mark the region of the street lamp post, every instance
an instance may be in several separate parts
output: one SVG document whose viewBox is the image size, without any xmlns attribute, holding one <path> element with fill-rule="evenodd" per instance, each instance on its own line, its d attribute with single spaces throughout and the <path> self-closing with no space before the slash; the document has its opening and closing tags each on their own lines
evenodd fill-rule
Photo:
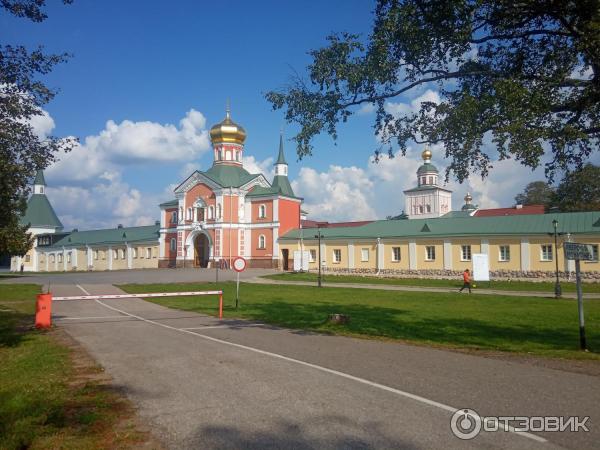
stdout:
<svg viewBox="0 0 600 450">
<path fill-rule="evenodd" d="M 322 282 L 321 261 L 321 234 L 320 227 L 318 227 L 318 234 L 314 237 L 318 239 L 318 287 L 322 287 Z"/>
<path fill-rule="evenodd" d="M 558 252 L 558 236 L 559 234 L 557 230 L 558 224 L 558 220 L 554 219 L 552 223 L 554 230 L 554 240 L 555 246 L 554 244 L 555 252 L 555 273 L 556 277 L 554 293 L 555 293 L 555 298 L 561 298 L 562 294 L 561 286 L 559 280 Z"/>
</svg>

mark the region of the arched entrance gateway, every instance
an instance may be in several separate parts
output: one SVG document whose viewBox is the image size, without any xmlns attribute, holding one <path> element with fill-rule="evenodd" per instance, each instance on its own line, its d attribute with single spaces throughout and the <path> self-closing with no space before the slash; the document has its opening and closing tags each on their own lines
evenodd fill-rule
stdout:
<svg viewBox="0 0 600 450">
<path fill-rule="evenodd" d="M 194 267 L 207 268 L 210 256 L 210 243 L 208 238 L 206 234 L 200 232 L 194 239 Z"/>
</svg>

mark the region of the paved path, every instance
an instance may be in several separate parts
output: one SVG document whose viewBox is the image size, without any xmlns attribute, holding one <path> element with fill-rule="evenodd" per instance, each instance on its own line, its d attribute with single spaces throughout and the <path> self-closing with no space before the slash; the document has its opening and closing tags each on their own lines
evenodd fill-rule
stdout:
<svg viewBox="0 0 600 450">
<path fill-rule="evenodd" d="M 412 286 L 380 284 L 358 283 L 323 282 L 321 286 L 328 287 L 387 290 L 402 291 L 457 293 L 459 288 L 445 287 Z M 473 292 L 478 294 L 489 295 L 499 295 L 525 297 L 535 297 L 554 298 L 554 294 L 549 292 L 529 291 L 514 291 L 475 288 Z M 277 280 L 268 278 L 264 278 L 260 275 L 244 280 L 247 282 L 261 284 L 303 285 L 315 286 L 317 282 L 311 281 L 299 281 Z M 584 299 L 600 299 L 600 293 L 584 293 Z M 563 298 L 576 299 L 576 293 L 563 293 Z M 469 295 L 467 291 L 460 294 L 463 295 Z"/>
<path fill-rule="evenodd" d="M 600 443 L 600 378 L 470 355 L 393 343 L 320 335 L 238 320 L 219 320 L 198 314 L 168 309 L 139 299 L 54 302 L 54 320 L 81 342 L 139 408 L 139 414 L 151 424 L 159 437 L 171 448 L 333 448 L 550 448 L 557 446 L 576 448 L 592 448 Z M 591 415 L 590 433 L 540 433 L 533 436 L 503 432 L 483 433 L 471 441 L 458 440 L 450 431 L 450 419 L 454 408 L 471 408 L 483 415 Z M 54 285 L 55 295 L 68 295 L 121 293 L 110 284 Z"/>
</svg>

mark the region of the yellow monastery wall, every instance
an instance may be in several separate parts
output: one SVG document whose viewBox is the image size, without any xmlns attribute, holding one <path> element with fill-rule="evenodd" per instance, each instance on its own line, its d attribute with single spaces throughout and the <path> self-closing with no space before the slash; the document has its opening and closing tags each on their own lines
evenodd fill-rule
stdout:
<svg viewBox="0 0 600 450">
<path fill-rule="evenodd" d="M 508 238 L 501 238 L 497 239 L 489 239 L 489 258 L 490 270 L 521 270 L 521 243 L 520 239 Z M 500 246 L 509 246 L 510 259 L 507 261 L 500 261 Z"/>
<path fill-rule="evenodd" d="M 354 241 L 354 268 L 359 269 L 363 269 L 367 268 L 374 269 L 377 264 L 377 246 L 376 242 L 370 241 Z M 362 258 L 362 249 L 368 249 L 368 260 L 363 262 Z"/>
<path fill-rule="evenodd" d="M 409 270 L 409 245 L 408 241 L 391 241 L 384 243 L 384 265 L 385 269 L 396 270 Z M 393 261 L 393 247 L 400 247 L 400 261 Z M 418 245 L 417 247 L 417 251 L 420 251 Z M 422 251 L 425 252 L 424 248 Z"/>
<path fill-rule="evenodd" d="M 444 268 L 443 257 L 443 240 L 418 240 L 416 243 L 417 269 L 420 270 L 425 270 L 429 269 L 440 270 Z M 435 246 L 435 260 L 432 261 L 426 260 L 427 255 L 426 248 L 428 246 Z"/>
</svg>

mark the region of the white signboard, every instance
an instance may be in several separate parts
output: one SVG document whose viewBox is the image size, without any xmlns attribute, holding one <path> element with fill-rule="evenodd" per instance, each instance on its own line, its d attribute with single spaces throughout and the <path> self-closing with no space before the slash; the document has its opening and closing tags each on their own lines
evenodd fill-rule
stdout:
<svg viewBox="0 0 600 450">
<path fill-rule="evenodd" d="M 309 261 L 310 255 L 308 251 L 300 252 L 302 251 L 294 251 L 293 258 L 293 269 L 295 272 L 302 271 L 308 271 L 309 267 Z"/>
<path fill-rule="evenodd" d="M 589 244 L 573 243 L 569 242 L 565 242 L 564 247 L 567 260 L 575 260 L 594 261 L 594 255 L 593 246 Z"/>
<path fill-rule="evenodd" d="M 473 280 L 478 281 L 490 281 L 489 268 L 489 258 L 487 254 L 472 254 L 473 272 Z"/>
</svg>

